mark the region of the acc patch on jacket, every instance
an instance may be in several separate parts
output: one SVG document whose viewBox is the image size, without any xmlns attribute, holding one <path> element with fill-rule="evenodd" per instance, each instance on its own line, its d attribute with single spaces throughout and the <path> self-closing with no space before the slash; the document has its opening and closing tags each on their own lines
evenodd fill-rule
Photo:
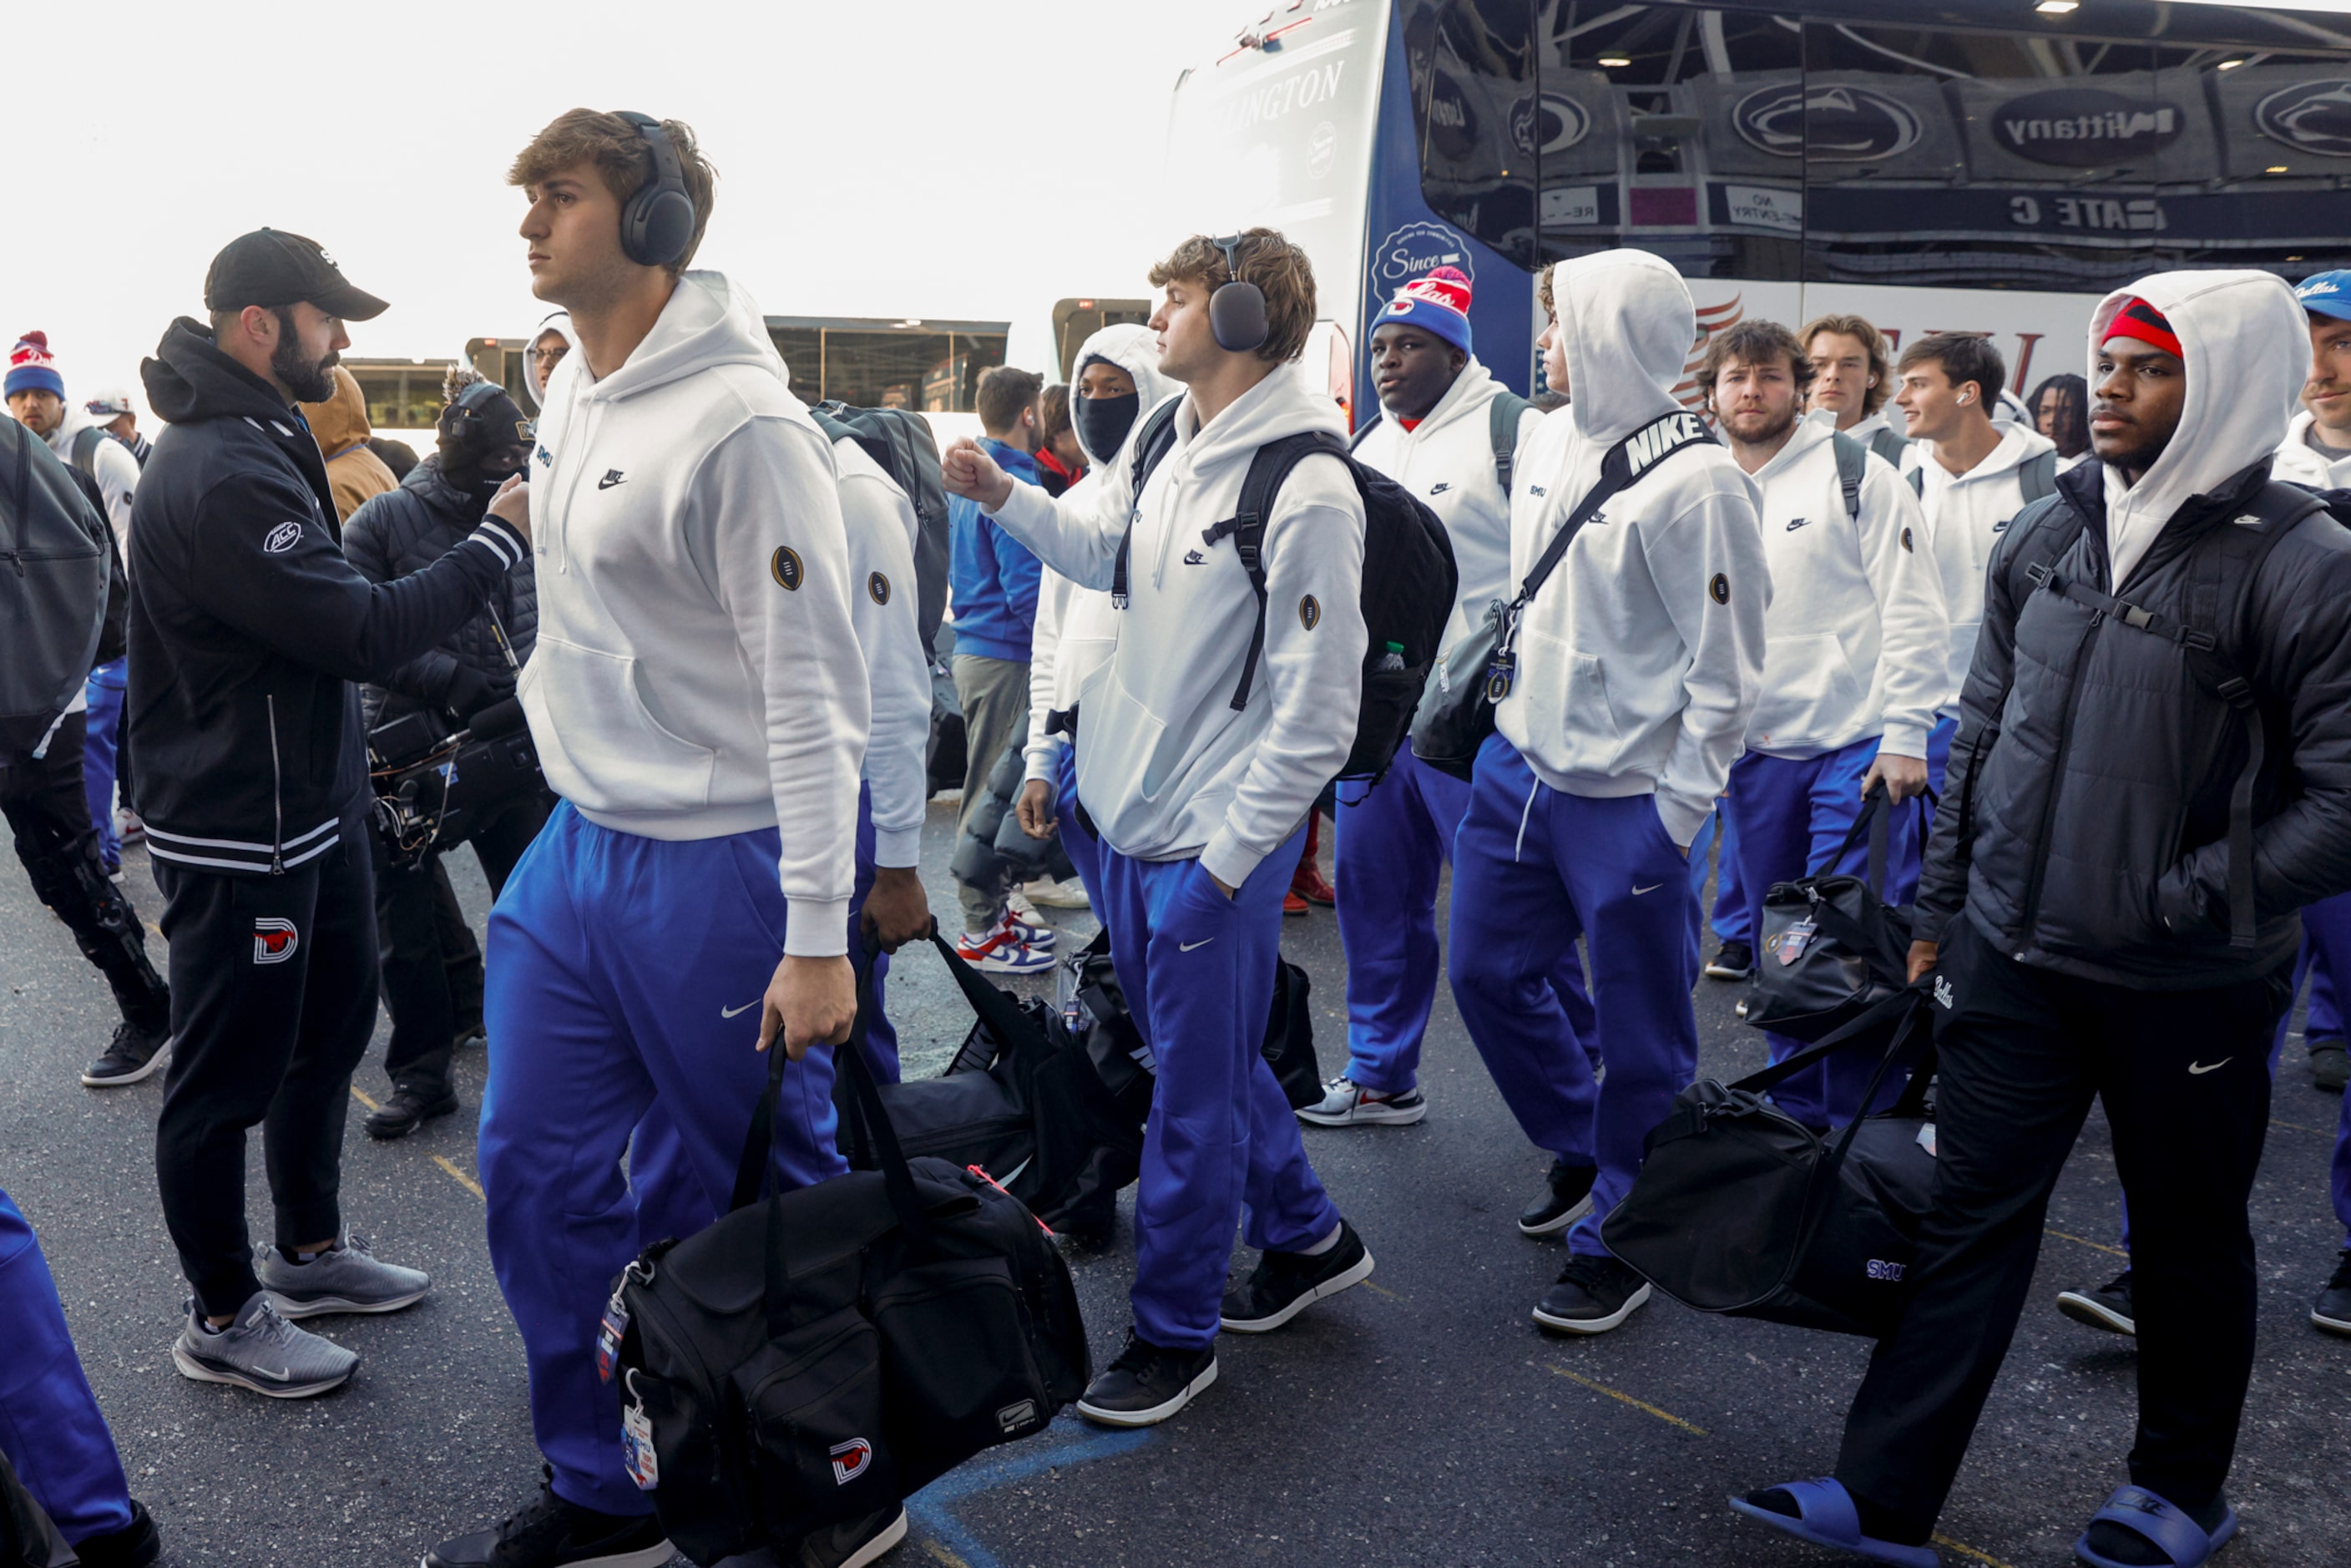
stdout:
<svg viewBox="0 0 2351 1568">
<path fill-rule="evenodd" d="M 774 580 L 788 591 L 797 591 L 804 579 L 804 569 L 800 558 L 789 547 L 778 546 L 771 557 L 770 570 Z"/>
<path fill-rule="evenodd" d="M 298 542 L 302 527 L 298 521 L 287 520 L 273 527 L 265 538 L 262 548 L 266 553 L 281 553 L 291 549 Z"/>
</svg>

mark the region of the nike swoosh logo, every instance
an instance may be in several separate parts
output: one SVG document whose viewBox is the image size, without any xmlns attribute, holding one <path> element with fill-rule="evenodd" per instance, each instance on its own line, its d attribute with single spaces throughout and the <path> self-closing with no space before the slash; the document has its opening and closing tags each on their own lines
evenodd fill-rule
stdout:
<svg viewBox="0 0 2351 1568">
<path fill-rule="evenodd" d="M 1179 953 L 1187 953 L 1207 945 L 1215 939 L 1211 937 L 1189 944 L 1179 944 Z"/>
<path fill-rule="evenodd" d="M 730 1009 L 722 1008 L 722 1019 L 731 1019 L 760 1004 L 755 1002 Z"/>
<path fill-rule="evenodd" d="M 291 1382 L 290 1369 L 273 1370 L 257 1366 L 254 1369 L 258 1375 L 279 1381 Z"/>
<path fill-rule="evenodd" d="M 2206 1065 L 2190 1062 L 2188 1070 L 2191 1075 L 2199 1075 L 2215 1071 L 2228 1064 L 2234 1057 L 2223 1059 L 2220 1062 Z"/>
<path fill-rule="evenodd" d="M 1634 896 L 1639 896 L 1661 887 L 1665 883 L 1661 883 L 1646 887 L 1635 887 L 1631 890 Z"/>
<path fill-rule="evenodd" d="M 597 486 L 601 491 L 613 487 L 625 482 L 625 476 L 618 471 L 610 471 L 600 480 Z"/>
</svg>

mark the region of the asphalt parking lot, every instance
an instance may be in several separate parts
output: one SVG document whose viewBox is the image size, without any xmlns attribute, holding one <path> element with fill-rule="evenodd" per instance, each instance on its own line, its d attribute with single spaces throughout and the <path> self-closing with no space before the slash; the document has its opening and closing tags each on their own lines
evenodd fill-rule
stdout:
<svg viewBox="0 0 2351 1568">
<path fill-rule="evenodd" d="M 889 1562 L 967 1568 L 1192 1563 L 1565 1564 L 1706 1563 L 1799 1568 L 1834 1561 L 1734 1521 L 1723 1500 L 1746 1487 L 1825 1471 L 1867 1348 L 1863 1342 L 1697 1314 L 1660 1299 L 1613 1335 L 1573 1343 L 1541 1335 L 1526 1314 L 1558 1267 L 1560 1248 L 1522 1239 L 1512 1221 L 1545 1167 L 1505 1112 L 1449 1004 L 1440 996 L 1423 1073 L 1433 1113 L 1414 1128 L 1306 1133 L 1315 1165 L 1378 1259 L 1374 1279 L 1269 1337 L 1227 1339 L 1218 1385 L 1174 1422 L 1142 1433 L 1102 1433 L 1067 1416 L 1042 1437 L 986 1456 L 914 1499 L 909 1541 Z M 361 1095 L 381 1095 L 382 1033 L 355 1087 L 344 1172 L 347 1216 L 383 1256 L 433 1271 L 434 1293 L 407 1313 L 314 1322 L 365 1357 L 352 1383 L 320 1399 L 283 1404 L 176 1376 L 168 1357 L 183 1293 L 155 1201 L 152 1130 L 163 1080 L 102 1092 L 82 1089 L 75 1071 L 103 1045 L 115 1018 L 106 989 L 10 862 L 0 882 L 0 1179 L 40 1231 L 86 1365 L 134 1484 L 164 1529 L 169 1564 L 413 1565 L 436 1539 L 496 1519 L 538 1483 L 520 1346 L 489 1268 L 474 1157 L 483 1054 L 460 1056 L 465 1113 L 389 1146 L 360 1134 Z M 2130 1343 L 2066 1322 L 2048 1303 L 2060 1288 L 2101 1282 L 2118 1269 L 2115 1170 L 2103 1121 L 2095 1117 L 2055 1197 L 2032 1305 L 1940 1527 L 1946 1563 L 2054 1567 L 2096 1502 L 2123 1479 L 2135 1401 Z M 2305 1312 L 2341 1241 L 2325 1197 L 2336 1099 L 2314 1090 L 2290 1040 L 2253 1211 L 2263 1291 L 2259 1359 L 2231 1492 L 2245 1526 L 2220 1561 L 2228 1568 L 2322 1568 L 2351 1562 L 2351 1343 L 2311 1329 Z M 913 1074 L 943 1064 L 968 1021 L 937 963 L 913 953 L 893 977 L 892 1001 Z M 1343 963 L 1330 911 L 1289 922 L 1287 951 L 1311 973 L 1324 1067 L 1343 1061 Z M 1124 1226 L 1112 1247 L 1071 1256 L 1100 1361 L 1123 1340 L 1132 1237 Z M 1762 1061 L 1761 1040 L 1733 1018 L 1733 987 L 1702 984 L 1702 1070 L 1727 1076 Z M 934 806 L 925 850 L 936 909 L 948 912 L 948 807 Z M 161 904 L 140 851 L 126 856 L 134 903 L 151 922 Z M 452 865 L 477 925 L 488 899 L 468 852 Z M 266 1238 L 268 1208 L 255 1148 L 250 1212 Z"/>
</svg>

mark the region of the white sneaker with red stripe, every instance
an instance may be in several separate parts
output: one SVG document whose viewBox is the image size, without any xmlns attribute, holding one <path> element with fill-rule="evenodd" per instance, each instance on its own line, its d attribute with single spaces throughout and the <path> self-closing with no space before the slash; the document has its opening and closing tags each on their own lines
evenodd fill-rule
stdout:
<svg viewBox="0 0 2351 1568">
<path fill-rule="evenodd" d="M 965 933 L 956 943 L 957 955 L 974 968 L 986 973 L 1030 974 L 1050 968 L 1054 960 L 1049 948 L 1026 940 L 1022 929 L 1008 912 L 987 934 Z"/>
</svg>

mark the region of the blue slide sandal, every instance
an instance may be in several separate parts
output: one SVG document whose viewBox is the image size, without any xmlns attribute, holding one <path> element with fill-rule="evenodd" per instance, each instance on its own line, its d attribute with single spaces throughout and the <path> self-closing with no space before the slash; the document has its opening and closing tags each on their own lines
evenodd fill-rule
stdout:
<svg viewBox="0 0 2351 1568">
<path fill-rule="evenodd" d="M 2138 1535 L 2168 1556 L 2172 1568 L 2200 1568 L 2236 1531 L 2240 1522 L 2233 1509 L 2226 1509 L 2220 1523 L 2209 1535 L 2191 1517 L 2160 1496 L 2133 1485 L 2117 1489 L 2093 1517 L 2092 1523 L 2108 1521 Z M 2077 1560 L 2095 1568 L 2136 1568 L 2092 1551 L 2086 1531 L 2073 1547 Z"/>
<path fill-rule="evenodd" d="M 1932 1547 L 1903 1545 L 1861 1535 L 1855 1506 L 1846 1490 L 1832 1477 L 1814 1480 L 1782 1483 L 1779 1489 L 1791 1494 L 1800 1510 L 1800 1517 L 1790 1517 L 1750 1503 L 1743 1498 L 1731 1498 L 1730 1506 L 1737 1512 L 1813 1545 L 1904 1568 L 1941 1568 L 1941 1560 Z"/>
</svg>

